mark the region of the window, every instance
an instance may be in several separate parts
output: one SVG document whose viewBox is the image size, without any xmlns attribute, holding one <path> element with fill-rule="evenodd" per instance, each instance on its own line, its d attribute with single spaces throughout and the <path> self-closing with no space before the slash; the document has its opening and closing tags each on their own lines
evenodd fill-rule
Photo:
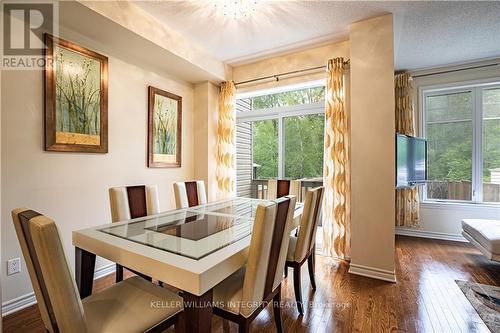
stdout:
<svg viewBox="0 0 500 333">
<path fill-rule="evenodd" d="M 316 86 L 307 88 L 241 99 L 237 99 L 237 188 L 238 196 L 250 196 L 252 184 L 255 180 L 266 180 L 271 178 L 288 179 L 306 179 L 322 181 L 323 169 L 324 111 L 324 86 Z"/>
<path fill-rule="evenodd" d="M 496 203 L 500 203 L 500 86 L 496 84 L 484 84 L 472 86 L 423 90 L 423 121 L 422 132 L 428 141 L 428 181 L 424 195 L 424 199 L 437 200 Z"/>
</svg>

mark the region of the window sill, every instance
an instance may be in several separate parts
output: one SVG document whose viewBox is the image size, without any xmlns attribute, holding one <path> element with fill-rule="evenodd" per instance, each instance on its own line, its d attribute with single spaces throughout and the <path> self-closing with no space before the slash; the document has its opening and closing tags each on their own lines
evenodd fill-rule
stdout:
<svg viewBox="0 0 500 333">
<path fill-rule="evenodd" d="M 495 210 L 500 210 L 500 204 L 490 203 L 485 203 L 463 202 L 457 202 L 437 201 L 428 200 L 420 202 L 420 208 L 433 209 L 459 209 L 463 210 L 478 209 L 483 209 L 497 211 Z"/>
</svg>

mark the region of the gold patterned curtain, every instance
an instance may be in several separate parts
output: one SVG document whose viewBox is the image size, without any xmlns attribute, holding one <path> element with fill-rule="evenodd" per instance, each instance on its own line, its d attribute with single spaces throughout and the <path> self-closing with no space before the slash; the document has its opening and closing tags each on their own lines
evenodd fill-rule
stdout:
<svg viewBox="0 0 500 333">
<path fill-rule="evenodd" d="M 217 194 L 218 199 L 222 199 L 231 197 L 235 195 L 235 180 L 236 176 L 235 159 L 236 150 L 235 143 L 236 128 L 235 107 L 235 97 L 236 89 L 233 81 L 229 81 L 221 83 L 219 102 L 219 108 L 217 130 L 216 165 L 216 177 L 218 189 Z"/>
<path fill-rule="evenodd" d="M 395 75 L 395 114 L 396 132 L 407 135 L 415 135 L 414 115 L 412 95 L 412 77 L 407 73 L 403 73 Z M 395 222 L 396 226 L 409 226 L 413 227 L 419 225 L 419 205 L 418 188 L 412 188 L 396 189 L 396 218 Z"/>
<path fill-rule="evenodd" d="M 324 158 L 324 183 L 325 187 L 323 209 L 323 243 L 325 253 L 341 259 L 349 259 L 350 255 L 350 172 L 349 137 L 349 125 L 348 112 L 346 108 L 345 87 L 345 77 L 347 70 L 347 66 L 342 57 L 329 60 L 327 68 L 327 80 L 325 100 L 325 135 Z"/>
</svg>

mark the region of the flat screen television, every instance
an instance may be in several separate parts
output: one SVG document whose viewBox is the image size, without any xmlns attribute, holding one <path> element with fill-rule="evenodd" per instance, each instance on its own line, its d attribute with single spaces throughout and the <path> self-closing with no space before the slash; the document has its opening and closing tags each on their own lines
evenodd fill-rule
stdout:
<svg viewBox="0 0 500 333">
<path fill-rule="evenodd" d="M 424 139 L 400 134 L 396 134 L 396 188 L 400 188 L 411 187 L 424 184 L 427 179 L 427 141 Z"/>
</svg>

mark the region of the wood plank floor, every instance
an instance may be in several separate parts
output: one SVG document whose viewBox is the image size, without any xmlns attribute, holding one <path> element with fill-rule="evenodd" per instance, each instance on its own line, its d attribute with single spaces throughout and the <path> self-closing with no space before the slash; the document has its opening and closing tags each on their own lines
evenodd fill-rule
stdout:
<svg viewBox="0 0 500 333">
<path fill-rule="evenodd" d="M 299 316 L 293 303 L 294 299 L 292 274 L 284 281 L 282 296 L 285 303 L 283 310 L 283 324 L 286 332 L 309 332 L 313 333 L 338 332 L 488 332 L 487 328 L 455 283 L 456 279 L 471 281 L 500 286 L 500 264 L 489 262 L 475 249 L 467 243 L 450 242 L 398 236 L 396 240 L 396 269 L 398 282 L 393 284 L 353 275 L 347 273 L 347 264 L 317 255 L 316 268 L 317 291 L 313 293 L 310 289 L 306 265 L 303 266 L 302 283 L 304 302 L 308 302 L 304 316 Z M 41 332 L 45 332 L 37 307 L 34 305 L 4 318 L 4 332 Z M 251 326 L 251 332 L 275 332 L 272 313 L 267 310 L 261 313 Z M 94 286 L 96 291 L 105 288 L 114 282 L 114 276 L 110 275 L 97 281 Z M 212 321 L 213 332 L 222 332 L 222 321 L 215 316 Z M 237 332 L 237 326 L 230 323 L 230 332 Z"/>
</svg>

